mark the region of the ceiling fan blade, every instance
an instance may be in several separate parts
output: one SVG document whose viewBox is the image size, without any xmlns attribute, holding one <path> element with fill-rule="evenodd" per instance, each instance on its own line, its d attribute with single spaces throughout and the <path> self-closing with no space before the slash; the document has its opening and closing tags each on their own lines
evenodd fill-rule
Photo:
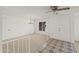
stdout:
<svg viewBox="0 0 79 59">
<path fill-rule="evenodd" d="M 51 9 L 58 9 L 58 6 L 50 6 Z"/>
<path fill-rule="evenodd" d="M 69 10 L 71 8 L 68 7 L 66 8 L 57 9 L 57 11 L 65 10 Z"/>
</svg>

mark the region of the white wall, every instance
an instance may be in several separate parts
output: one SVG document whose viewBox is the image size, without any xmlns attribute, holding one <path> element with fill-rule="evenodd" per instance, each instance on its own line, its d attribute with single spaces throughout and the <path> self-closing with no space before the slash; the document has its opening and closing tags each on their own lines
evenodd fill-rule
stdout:
<svg viewBox="0 0 79 59">
<path fill-rule="evenodd" d="M 2 8 L 0 8 L 0 40 L 2 40 Z"/>
<path fill-rule="evenodd" d="M 75 28 L 75 40 L 78 41 L 79 41 L 79 14 L 75 14 L 74 22 Z"/>
<path fill-rule="evenodd" d="M 3 39 L 9 39 L 14 37 L 22 36 L 22 35 L 32 34 L 34 32 L 34 25 L 33 24 L 28 24 L 28 21 L 30 19 L 30 15 L 32 18 L 31 19 L 35 19 L 39 17 L 39 14 L 40 16 L 44 13 L 42 11 L 44 11 L 45 12 L 45 10 L 47 7 L 44 7 L 44 8 L 39 6 L 39 7 L 37 6 L 37 7 L 33 7 L 32 5 L 31 7 L 26 6 L 26 7 L 0 7 L 2 11 L 3 16 L 2 17 L 4 18 L 2 20 L 3 21 Z M 43 10 L 44 9 L 44 10 Z M 41 12 L 40 11 L 41 11 Z M 40 15 L 41 14 L 41 15 Z"/>
<path fill-rule="evenodd" d="M 2 18 L 3 22 L 3 39 L 9 39 L 15 37 L 22 36 L 23 35 L 32 34 L 34 30 L 33 25 L 34 24 L 28 24 L 28 19 L 26 17 L 26 19 L 22 17 L 14 16 L 3 16 L 3 20 Z"/>
<path fill-rule="evenodd" d="M 0 40 L 2 40 L 2 18 L 0 16 Z"/>
<path fill-rule="evenodd" d="M 71 15 L 66 14 L 68 15 L 63 15 L 59 14 L 57 15 L 52 15 L 51 17 L 51 14 L 49 18 L 45 20 L 41 20 L 37 21 L 37 32 L 40 33 L 46 34 L 53 38 L 54 38 L 66 41 L 73 42 L 74 42 L 74 32 L 73 28 L 74 30 L 73 21 L 73 16 Z M 47 24 L 46 31 L 44 32 L 39 31 L 38 25 L 39 27 L 39 21 L 46 21 L 46 26 Z"/>
</svg>

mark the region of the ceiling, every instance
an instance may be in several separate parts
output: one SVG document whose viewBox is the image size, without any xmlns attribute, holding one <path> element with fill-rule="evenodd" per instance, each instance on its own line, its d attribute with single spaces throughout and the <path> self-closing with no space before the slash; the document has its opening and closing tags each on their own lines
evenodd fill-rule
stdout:
<svg viewBox="0 0 79 59">
<path fill-rule="evenodd" d="M 14 6 L 16 7 L 12 6 L 2 6 L 4 7 L 0 7 L 0 14 L 10 16 L 21 16 L 25 17 L 28 16 L 41 17 L 45 15 L 53 14 L 53 12 L 48 13 L 46 12 L 50 11 L 50 7 L 48 6 Z M 58 12 L 59 16 L 61 14 L 74 14 L 79 13 L 79 6 L 72 6 L 68 6 L 69 7 L 70 7 L 70 10 L 66 10 L 60 11 Z M 60 7 L 58 8 L 68 7 L 64 6 L 60 6 L 62 7 Z"/>
</svg>

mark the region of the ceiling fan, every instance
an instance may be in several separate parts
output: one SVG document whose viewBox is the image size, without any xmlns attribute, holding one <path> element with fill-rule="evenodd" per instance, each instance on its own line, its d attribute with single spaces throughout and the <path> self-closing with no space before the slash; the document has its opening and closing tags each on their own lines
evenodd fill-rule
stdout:
<svg viewBox="0 0 79 59">
<path fill-rule="evenodd" d="M 59 8 L 59 6 L 50 6 L 51 11 L 47 11 L 50 12 L 55 12 L 65 10 L 69 10 L 70 8 L 71 7 Z"/>
</svg>

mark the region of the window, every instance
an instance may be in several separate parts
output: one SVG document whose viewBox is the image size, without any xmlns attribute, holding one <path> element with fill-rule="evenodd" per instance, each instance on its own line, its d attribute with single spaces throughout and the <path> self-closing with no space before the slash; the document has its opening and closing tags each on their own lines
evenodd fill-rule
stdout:
<svg viewBox="0 0 79 59">
<path fill-rule="evenodd" d="M 45 31 L 46 23 L 47 22 L 39 22 L 39 31 Z"/>
</svg>

